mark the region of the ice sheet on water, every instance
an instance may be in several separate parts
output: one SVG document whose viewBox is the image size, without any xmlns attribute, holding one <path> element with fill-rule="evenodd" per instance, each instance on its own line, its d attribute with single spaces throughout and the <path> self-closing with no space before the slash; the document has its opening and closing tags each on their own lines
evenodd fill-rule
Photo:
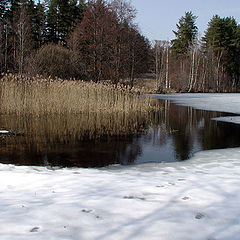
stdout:
<svg viewBox="0 0 240 240">
<path fill-rule="evenodd" d="M 213 120 L 224 122 L 228 122 L 231 123 L 240 124 L 240 116 L 231 116 L 227 117 L 223 117 L 213 118 L 211 119 Z"/>
<path fill-rule="evenodd" d="M 238 114 L 240 114 L 240 94 L 238 93 L 188 93 L 186 94 L 165 94 L 167 95 L 160 94 L 148 95 L 155 98 L 160 99 L 168 99 L 173 101 L 174 103 L 185 106 L 190 106 L 199 109 L 213 111 L 217 111 Z"/>
</svg>

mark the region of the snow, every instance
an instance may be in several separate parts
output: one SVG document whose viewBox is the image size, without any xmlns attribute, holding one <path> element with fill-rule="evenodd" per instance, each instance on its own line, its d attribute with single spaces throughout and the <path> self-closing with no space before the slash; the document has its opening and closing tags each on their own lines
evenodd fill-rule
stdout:
<svg viewBox="0 0 240 240">
<path fill-rule="evenodd" d="M 8 134 L 9 132 L 10 131 L 4 130 L 0 130 L 0 134 Z"/>
<path fill-rule="evenodd" d="M 149 95 L 149 96 L 160 99 L 168 99 L 179 105 L 188 106 L 198 109 L 213 111 L 217 111 L 238 114 L 240 114 L 240 94 L 238 93 L 231 93 L 233 94 L 225 93 L 220 93 L 216 94 L 208 93 L 202 93 L 198 94 L 194 93 L 190 93 L 186 94 L 164 94 L 166 95 L 161 94 Z"/>
<path fill-rule="evenodd" d="M 236 114 L 240 114 L 240 94 L 238 93 L 220 93 L 216 94 L 208 93 L 202 93 L 198 94 L 194 93 L 189 93 L 187 94 L 170 94 L 162 95 L 164 94 L 147 95 L 154 98 L 161 99 L 165 99 L 170 100 L 179 105 L 186 106 L 190 106 L 196 109 L 215 111 L 230 113 Z M 229 117 L 225 117 L 213 118 L 215 119 L 213 120 L 233 123 L 240 124 L 240 117 L 234 116 L 227 116 Z"/>
<path fill-rule="evenodd" d="M 213 118 L 211 119 L 213 120 L 224 122 L 228 122 L 231 123 L 240 124 L 240 116 L 231 116 L 227 117 L 223 117 Z"/>
<path fill-rule="evenodd" d="M 1 211 L 0 226 L 0 239 L 7 240 L 25 239 L 48 240 L 109 239 L 190 239 L 239 239 L 240 227 L 240 209 L 239 205 L 240 193 L 240 148 L 212 151 L 206 151 L 198 153 L 189 161 L 176 163 L 148 164 L 127 167 L 113 166 L 102 169 L 66 169 L 52 170 L 40 167 L 30 167 L 6 165 L 0 165 L 0 207 Z"/>
<path fill-rule="evenodd" d="M 79 168 L 67 169 L 50 169 L 42 167 L 17 166 L 0 164 L 0 240 L 91 240 L 95 239 L 116 240 L 199 240 L 207 239 L 230 240 L 239 240 L 240 228 L 240 209 L 239 205 L 240 199 L 240 148 L 229 149 L 203 151 L 196 154 L 189 161 L 170 163 L 155 163 L 130 166 L 122 166 L 116 165 L 101 169 L 83 169 Z M 231 104 L 226 100 L 224 104 L 220 101 L 215 101 L 218 95 L 211 97 L 196 97 L 195 103 L 192 95 L 190 102 L 195 107 L 199 107 L 198 103 L 207 106 L 207 101 L 212 102 L 209 107 L 229 111 L 230 107 L 224 106 L 233 104 L 237 101 L 240 95 L 229 95 Z M 237 113 L 239 106 L 236 104 L 232 112 Z M 184 104 L 189 100 L 179 100 Z"/>
</svg>

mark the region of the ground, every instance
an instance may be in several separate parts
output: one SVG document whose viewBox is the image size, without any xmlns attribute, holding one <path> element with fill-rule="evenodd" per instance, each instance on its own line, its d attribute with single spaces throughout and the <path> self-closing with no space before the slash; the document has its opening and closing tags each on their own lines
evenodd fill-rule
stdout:
<svg viewBox="0 0 240 240">
<path fill-rule="evenodd" d="M 46 240 L 80 240 L 102 239 L 127 240 L 131 239 L 158 240 L 202 240 L 239 239 L 240 229 L 240 209 L 239 205 L 240 197 L 240 148 L 231 149 L 215 150 L 199 152 L 191 159 L 184 162 L 172 163 L 148 164 L 133 166 L 112 166 L 101 169 L 51 169 L 40 167 L 33 167 L 6 165 L 0 164 L 0 208 L 1 212 L 0 225 L 0 240 Z M 233 108 L 227 111 L 238 113 L 240 95 L 225 95 L 217 96 L 219 95 L 190 95 L 180 100 L 181 104 L 187 104 L 188 101 L 197 107 L 197 103 L 204 102 L 210 106 L 210 102 L 219 102 L 218 109 L 224 109 L 222 99 L 225 105 L 233 104 Z"/>
</svg>

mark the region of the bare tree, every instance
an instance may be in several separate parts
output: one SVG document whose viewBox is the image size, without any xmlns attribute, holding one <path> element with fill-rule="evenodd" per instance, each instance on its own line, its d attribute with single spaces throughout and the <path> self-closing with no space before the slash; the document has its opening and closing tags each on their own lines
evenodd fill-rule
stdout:
<svg viewBox="0 0 240 240">
<path fill-rule="evenodd" d="M 155 73 L 157 90 L 158 92 L 162 92 L 167 91 L 169 90 L 171 86 L 171 82 L 169 76 L 169 70 L 170 50 L 170 42 L 168 41 L 155 41 Z"/>
<path fill-rule="evenodd" d="M 25 6 L 21 6 L 19 15 L 19 19 L 17 23 L 17 34 L 18 42 L 16 50 L 17 59 L 19 71 L 20 74 L 24 73 L 23 72 L 25 61 L 25 59 L 31 48 L 30 47 L 31 44 L 30 39 L 30 27 L 29 20 Z"/>
<path fill-rule="evenodd" d="M 191 46 L 190 49 L 189 53 L 190 63 L 189 81 L 188 86 L 188 92 L 195 91 L 196 91 L 196 87 L 198 83 L 199 79 L 199 69 L 201 58 L 201 41 L 196 37 Z"/>
<path fill-rule="evenodd" d="M 4 68 L 4 43 L 3 39 L 4 33 L 4 25 L 1 21 L 0 24 L 0 72 L 2 72 Z"/>
<path fill-rule="evenodd" d="M 168 40 L 165 44 L 166 58 L 166 66 L 165 81 L 165 87 L 168 91 L 171 87 L 171 83 L 169 77 L 169 55 L 170 43 Z"/>
<path fill-rule="evenodd" d="M 112 9 L 116 15 L 118 19 L 118 23 L 121 24 L 127 23 L 128 25 L 132 26 L 133 24 L 133 20 L 135 19 L 136 15 L 136 9 L 132 7 L 131 3 L 129 1 L 121 0 L 113 0 L 110 4 L 112 8 Z"/>
<path fill-rule="evenodd" d="M 131 65 L 130 75 L 131 83 L 133 83 L 134 68 L 135 54 L 134 46 L 136 46 L 133 32 L 136 27 L 133 22 L 136 16 L 136 10 L 132 7 L 131 3 L 124 0 L 113 0 L 110 4 L 111 9 L 115 15 L 117 20 L 115 27 L 115 32 L 116 36 L 114 44 L 114 50 L 113 65 L 115 70 L 113 78 L 115 83 L 119 82 L 121 78 L 125 78 L 129 73 L 129 64 Z M 131 59 L 130 64 L 129 62 L 129 58 Z"/>
</svg>

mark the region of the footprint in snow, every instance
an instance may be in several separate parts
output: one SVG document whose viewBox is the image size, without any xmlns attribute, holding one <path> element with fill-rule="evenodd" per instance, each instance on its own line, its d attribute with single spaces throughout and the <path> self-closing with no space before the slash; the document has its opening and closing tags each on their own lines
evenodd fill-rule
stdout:
<svg viewBox="0 0 240 240">
<path fill-rule="evenodd" d="M 147 200 L 143 197 L 134 196 L 130 195 L 131 196 L 125 196 L 122 198 L 127 199 L 134 199 L 143 200 L 141 201 Z"/>
<path fill-rule="evenodd" d="M 83 209 L 82 212 L 86 213 L 90 213 L 94 210 L 88 209 Z"/>
<path fill-rule="evenodd" d="M 94 211 L 90 209 L 83 209 L 82 212 L 85 213 L 91 214 L 90 213 L 96 217 L 94 218 L 101 219 L 101 216 L 98 215 L 94 213 Z"/>
<path fill-rule="evenodd" d="M 205 217 L 205 215 L 201 213 L 198 213 L 194 216 L 196 217 L 194 218 L 199 220 Z"/>
<path fill-rule="evenodd" d="M 35 227 L 31 229 L 30 232 L 38 232 L 40 228 L 39 227 Z"/>
<path fill-rule="evenodd" d="M 179 179 L 177 180 L 179 181 L 185 181 L 185 179 L 181 178 Z"/>
</svg>

